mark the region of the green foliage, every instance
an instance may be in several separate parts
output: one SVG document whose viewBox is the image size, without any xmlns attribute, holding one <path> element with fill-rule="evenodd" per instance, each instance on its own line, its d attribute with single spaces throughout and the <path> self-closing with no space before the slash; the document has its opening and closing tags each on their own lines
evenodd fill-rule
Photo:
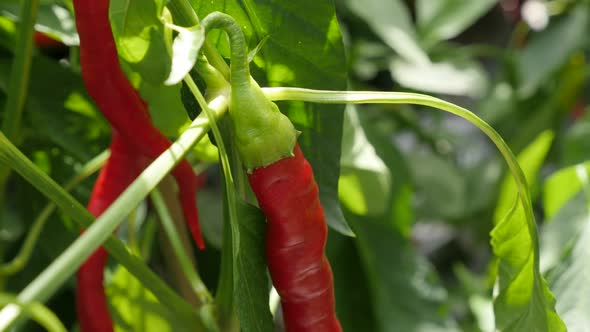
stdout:
<svg viewBox="0 0 590 332">
<path fill-rule="evenodd" d="M 434 93 L 472 110 L 492 125 L 516 153 L 529 186 L 514 182 L 492 144 L 477 130 L 458 119 L 410 105 L 341 106 L 282 100 L 276 103 L 301 132 L 298 141 L 313 168 L 329 224 L 328 254 L 334 274 L 337 313 L 345 331 L 566 331 L 585 331 L 590 328 L 588 295 L 590 242 L 588 181 L 590 161 L 588 101 L 590 9 L 588 1 L 546 1 L 548 27 L 534 32 L 519 12 L 511 12 L 502 1 L 303 0 L 299 1 L 111 0 L 111 21 L 123 69 L 148 105 L 154 124 L 168 137 L 204 135 L 210 124 L 203 113 L 191 124 L 186 113 L 196 116 L 202 107 L 189 89 L 181 90 L 180 81 L 187 75 L 202 83 L 213 77 L 217 86 L 199 86 L 208 103 L 226 89 L 229 51 L 226 35 L 216 30 L 205 37 L 198 20 L 217 10 L 234 17 L 246 34 L 252 75 L 262 87 L 294 87 L 336 90 L 366 90 Z M 0 279 L 1 301 L 23 300 L 22 289 L 26 300 L 43 300 L 58 291 L 47 305 L 69 330 L 76 330 L 73 272 L 81 258 L 68 247 L 92 219 L 82 208 L 91 192 L 95 177 L 81 182 L 68 197 L 48 176 L 60 184 L 78 174 L 82 165 L 107 147 L 110 130 L 85 90 L 80 71 L 72 1 L 43 0 L 40 5 L 35 29 L 66 45 L 57 54 L 36 48 L 31 52 L 32 68 L 17 148 L 0 139 L 0 162 L 17 170 L 8 177 L 0 195 L 0 256 L 4 263 L 14 257 L 48 198 L 57 202 L 61 210 L 52 215 L 23 270 Z M 189 157 L 196 170 L 205 172 L 209 182 L 199 193 L 200 217 L 209 248 L 198 255 L 197 271 L 211 290 L 216 286 L 214 306 L 190 307 L 192 292 L 173 282 L 178 272 L 165 265 L 167 244 L 153 239 L 160 226 L 137 233 L 124 226 L 116 236 L 142 244 L 132 257 L 123 243 L 110 236 L 104 246 L 115 253 L 106 280 L 112 316 L 121 331 L 173 331 L 219 325 L 220 331 L 280 331 L 279 315 L 268 309 L 270 284 L 264 260 L 265 223 L 257 209 L 228 131 L 231 119 L 219 121 L 227 153 L 201 138 Z M 0 121 L 9 91 L 22 0 L 0 3 Z M 240 197 L 233 204 L 221 193 L 229 174 L 221 176 L 217 164 L 226 157 L 231 165 L 231 193 Z M 37 279 L 58 261 L 64 266 L 48 286 Z M 30 322 L 15 326 L 14 331 L 41 331 L 41 327 Z M 154 184 L 152 175 L 139 179 L 135 186 Z M 152 207 L 135 222 L 155 219 Z M 228 219 L 230 203 L 237 214 L 231 229 Z M 62 252 L 74 258 L 63 263 Z M 30 285 L 41 292 L 31 296 Z"/>
</svg>

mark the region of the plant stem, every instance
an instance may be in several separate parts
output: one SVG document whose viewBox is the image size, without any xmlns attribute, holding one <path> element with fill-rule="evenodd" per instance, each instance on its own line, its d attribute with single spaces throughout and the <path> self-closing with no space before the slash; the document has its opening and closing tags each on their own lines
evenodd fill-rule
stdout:
<svg viewBox="0 0 590 332">
<path fill-rule="evenodd" d="M 181 266 L 182 271 L 189 280 L 191 286 L 194 292 L 197 296 L 201 304 L 207 304 L 212 302 L 212 297 L 208 290 L 202 281 L 191 262 L 191 260 L 187 254 L 181 240 L 172 217 L 159 190 L 155 189 L 150 195 L 152 201 L 161 220 L 161 223 L 171 245 Z"/>
<path fill-rule="evenodd" d="M 17 35 L 16 46 L 10 79 L 10 84 L 8 88 L 4 119 L 2 126 L 2 130 L 8 139 L 15 142 L 18 141 L 18 136 L 22 115 L 22 111 L 26 98 L 29 80 L 32 54 L 34 26 L 36 20 L 39 4 L 39 0 L 24 0 L 22 4 L 20 15 L 20 20 Z"/>
<path fill-rule="evenodd" d="M 184 156 L 195 143 L 204 136 L 210 124 L 204 115 L 196 118 L 191 125 L 170 148 L 163 153 L 151 164 L 143 172 L 100 217 L 49 266 L 18 295 L 19 302 L 43 301 L 50 297 L 103 242 L 111 254 L 148 288 L 154 293 L 163 304 L 173 308 L 189 320 L 194 320 L 194 313 L 191 307 L 146 267 L 142 261 L 128 253 L 126 247 L 110 235 L 131 211 Z M 33 164 L 1 134 L 0 139 L 0 161 L 8 164 L 51 199 L 75 220 L 83 220 L 83 226 L 87 226 L 92 217 L 84 208 L 43 173 L 37 170 Z M 14 306 L 6 306 L 0 313 L 0 330 L 5 329 L 21 314 L 20 308 Z M 214 111 L 217 118 L 227 110 L 227 99 L 221 95 L 209 104 Z"/>
<path fill-rule="evenodd" d="M 333 91 L 291 88 L 263 88 L 265 95 L 272 100 L 295 100 L 331 104 L 340 103 L 359 104 L 373 104 L 377 103 L 390 104 L 410 104 L 428 106 L 454 114 L 472 123 L 486 134 L 497 147 L 507 163 L 517 185 L 519 198 L 523 206 L 527 222 L 528 229 L 533 238 L 537 231 L 531 204 L 529 189 L 526 178 L 513 153 L 503 139 L 490 125 L 468 110 L 459 106 L 431 96 L 413 93 L 364 91 Z M 538 271 L 539 261 L 539 255 L 535 255 L 535 270 Z M 534 240 L 534 252 L 539 253 L 538 241 Z"/>
<path fill-rule="evenodd" d="M 1 130 L 11 141 L 19 143 L 19 135 L 23 108 L 25 103 L 28 87 L 30 72 L 33 44 L 34 25 L 36 20 L 39 4 L 39 0 L 24 0 L 22 4 L 16 38 L 16 44 L 8 89 Z M 5 184 L 10 172 L 10 168 L 4 166 L 0 166 L 0 204 L 4 204 Z"/>
<path fill-rule="evenodd" d="M 10 304 L 18 306 L 22 310 L 34 319 L 38 323 L 45 328 L 48 332 L 66 332 L 67 330 L 57 316 L 50 310 L 42 304 L 38 302 L 34 302 L 26 304 L 19 303 L 15 296 L 10 295 L 6 294 L 0 294 L 0 306 L 5 306 Z"/>
<path fill-rule="evenodd" d="M 225 193 L 229 222 L 223 226 L 230 225 L 229 229 L 224 230 L 224 249 L 229 245 L 231 249 L 231 267 L 235 265 L 233 261 L 237 255 L 237 251 L 239 247 L 238 215 L 236 208 L 237 204 L 237 200 L 234 182 L 231 172 L 231 168 L 222 135 L 216 123 L 211 121 L 213 116 L 212 112 L 198 88 L 190 75 L 185 76 L 185 82 L 210 121 L 212 130 L 218 146 L 222 169 L 225 187 L 224 189 Z M 226 265 L 221 271 L 227 275 L 219 277 L 222 280 L 228 281 L 221 286 L 232 287 L 228 290 L 218 289 L 218 293 L 230 296 L 217 297 L 221 317 L 223 321 L 231 321 L 233 310 L 233 268 L 229 269 Z M 229 238 L 229 244 L 225 241 Z"/>
<path fill-rule="evenodd" d="M 46 222 L 54 211 L 56 206 L 52 203 L 48 203 L 34 221 L 24 241 L 18 254 L 9 262 L 0 265 L 0 278 L 12 275 L 18 272 L 25 266 L 33 251 L 35 245 L 41 233 Z M 69 191 L 89 176 L 99 170 L 106 161 L 109 155 L 109 151 L 107 149 L 84 165 L 80 172 L 76 175 L 64 185 L 64 190 Z"/>
</svg>

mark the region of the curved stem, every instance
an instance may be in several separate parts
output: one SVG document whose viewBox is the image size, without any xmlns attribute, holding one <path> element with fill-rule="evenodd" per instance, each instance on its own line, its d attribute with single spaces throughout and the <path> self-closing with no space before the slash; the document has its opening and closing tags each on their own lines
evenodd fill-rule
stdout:
<svg viewBox="0 0 590 332">
<path fill-rule="evenodd" d="M 0 265 L 0 277 L 5 277 L 17 273 L 25 266 L 33 251 L 35 245 L 41 233 L 46 222 L 54 211 L 56 207 L 54 203 L 48 203 L 34 221 L 17 255 L 9 262 Z M 84 165 L 78 174 L 76 175 L 64 185 L 64 190 L 68 192 L 89 176 L 98 171 L 106 161 L 109 155 L 109 151 L 105 150 Z"/>
<path fill-rule="evenodd" d="M 496 146 L 504 158 L 513 176 L 517 186 L 519 198 L 523 205 L 528 227 L 531 234 L 536 234 L 537 229 L 534 219 L 527 180 L 515 156 L 501 136 L 488 124 L 476 115 L 468 110 L 459 106 L 431 96 L 414 93 L 362 91 L 333 91 L 291 88 L 263 88 L 265 95 L 272 100 L 295 100 L 319 103 L 333 104 L 337 103 L 360 104 L 410 104 L 428 106 L 454 114 L 472 123 L 486 134 Z M 535 266 L 538 270 L 539 257 L 535 254 Z M 538 253 L 538 241 L 534 241 L 534 250 Z"/>
<path fill-rule="evenodd" d="M 5 306 L 10 304 L 18 306 L 22 310 L 29 315 L 38 323 L 45 328 L 48 332 L 65 332 L 67 331 L 63 324 L 55 314 L 45 306 L 38 302 L 34 302 L 26 304 L 19 303 L 16 297 L 11 295 L 5 294 L 0 294 L 0 306 Z"/>
<path fill-rule="evenodd" d="M 233 87 L 234 84 L 250 84 L 250 77 L 248 57 L 248 51 L 244 34 L 242 30 L 234 18 L 226 14 L 218 12 L 215 12 L 208 15 L 203 19 L 202 24 L 206 31 L 206 33 L 213 29 L 219 28 L 224 30 L 228 35 L 230 39 L 231 53 L 230 73 L 231 77 L 230 81 Z"/>
</svg>

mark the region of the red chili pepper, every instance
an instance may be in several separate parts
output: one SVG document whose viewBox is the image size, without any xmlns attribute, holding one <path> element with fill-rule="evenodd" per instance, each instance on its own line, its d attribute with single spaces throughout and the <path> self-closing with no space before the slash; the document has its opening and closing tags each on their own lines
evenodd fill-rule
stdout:
<svg viewBox="0 0 590 332">
<path fill-rule="evenodd" d="M 318 187 L 313 175 L 312 168 L 304 157 L 298 145 L 295 145 L 294 156 L 282 159 L 269 166 L 255 169 L 247 178 L 268 221 L 268 228 L 266 238 L 266 259 L 275 288 L 280 295 L 286 330 L 291 332 L 312 331 L 322 331 L 326 332 L 341 331 L 341 327 L 334 311 L 335 303 L 332 272 L 324 251 L 327 237 L 327 228 L 324 212 L 319 199 Z"/>
<path fill-rule="evenodd" d="M 57 40 L 40 31 L 35 31 L 34 36 L 34 41 L 36 46 L 40 48 L 47 49 L 52 49 L 67 48 L 64 44 Z"/>
<path fill-rule="evenodd" d="M 342 331 L 336 315 L 332 271 L 324 251 L 327 237 L 327 228 L 325 216 L 319 197 L 319 191 L 311 167 L 303 155 L 297 143 L 297 132 L 288 118 L 280 112 L 276 104 L 268 100 L 256 82 L 250 77 L 245 38 L 240 27 L 231 16 L 220 13 L 212 13 L 203 19 L 202 24 L 205 29 L 222 28 L 228 33 L 231 47 L 231 92 L 229 110 L 232 122 L 235 143 L 242 162 L 249 172 L 248 179 L 260 206 L 268 221 L 268 228 L 266 236 L 266 259 L 273 283 L 281 297 L 285 327 L 290 332 L 320 331 L 331 332 Z"/>
<path fill-rule="evenodd" d="M 76 307 L 81 331 L 86 332 L 108 332 L 113 331 L 113 325 L 111 321 L 103 285 L 103 276 L 108 254 L 105 249 L 101 247 L 96 251 L 89 258 L 78 270 L 77 277 Z M 138 176 L 143 168 L 142 161 L 143 157 L 138 155 L 132 147 L 128 145 L 122 137 L 114 132 L 112 142 L 110 146 L 111 153 L 106 163 L 102 169 L 96 182 L 87 208 L 94 216 L 99 217 L 114 201 Z"/>
<path fill-rule="evenodd" d="M 113 128 L 118 131 L 128 144 L 138 150 L 142 155 L 154 159 L 167 149 L 172 143 L 152 124 L 146 105 L 129 82 L 121 69 L 108 15 L 109 0 L 74 0 L 74 10 L 76 18 L 76 24 L 80 38 L 80 59 L 83 78 L 88 91 Z M 187 160 L 182 160 L 172 172 L 179 187 L 179 197 L 185 218 L 193 237 L 200 249 L 204 248 L 204 243 L 200 230 L 195 199 L 197 187 L 199 182 Z"/>
</svg>

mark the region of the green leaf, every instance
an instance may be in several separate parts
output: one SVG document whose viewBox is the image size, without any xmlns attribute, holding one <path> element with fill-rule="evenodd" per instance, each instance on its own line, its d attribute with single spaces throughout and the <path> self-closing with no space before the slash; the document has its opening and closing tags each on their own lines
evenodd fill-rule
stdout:
<svg viewBox="0 0 590 332">
<path fill-rule="evenodd" d="M 190 330 L 188 327 L 180 325 L 168 308 L 165 307 L 158 303 L 153 294 L 143 287 L 141 283 L 135 278 L 123 267 L 119 265 L 113 273 L 111 281 L 106 288 L 106 294 L 113 309 L 112 314 L 113 320 L 115 324 L 115 331 L 137 331 L 148 332 L 186 331 Z"/>
<path fill-rule="evenodd" d="M 452 95 L 462 95 L 476 97 L 481 97 L 486 90 L 488 85 L 487 78 L 484 72 L 477 63 L 472 61 L 460 60 L 451 60 L 433 63 L 429 62 L 425 63 L 417 63 L 400 59 L 393 59 L 390 64 L 390 70 L 392 74 L 392 78 L 405 87 L 417 90 Z"/>
<path fill-rule="evenodd" d="M 170 74 L 164 83 L 167 85 L 174 85 L 181 82 L 184 77 L 188 74 L 195 64 L 200 49 L 205 39 L 204 29 L 199 25 L 188 28 L 176 27 L 174 29 L 178 34 L 174 39 L 172 47 L 172 62 Z"/>
<path fill-rule="evenodd" d="M 54 3 L 40 3 L 37 16 L 37 21 L 35 25 L 35 30 L 57 37 L 65 44 L 71 46 L 79 45 L 79 40 L 75 26 L 74 18 L 71 12 L 62 6 Z M 0 14 L 14 20 L 18 18 L 20 7 L 20 1 L 5 1 L 5 3 L 0 4 Z"/>
<path fill-rule="evenodd" d="M 356 110 L 351 105 L 346 111 L 344 125 L 344 136 L 342 144 L 341 171 L 339 182 L 339 196 L 342 203 L 350 210 L 356 214 L 378 216 L 384 214 L 389 207 L 389 198 L 392 185 L 392 177 L 391 173 L 368 140 L 362 127 Z"/>
<path fill-rule="evenodd" d="M 371 218 L 346 215 L 351 222 L 357 238 L 357 245 L 369 283 L 378 329 L 376 331 L 438 332 L 458 331 L 458 327 L 450 317 L 449 309 L 445 304 L 447 300 L 447 294 L 445 289 L 441 287 L 437 276 L 427 260 L 416 253 L 410 241 L 392 227 L 387 225 L 382 221 Z"/>
<path fill-rule="evenodd" d="M 146 81 L 142 81 L 139 90 L 142 97 L 149 105 L 148 109 L 153 122 L 164 135 L 171 137 L 177 137 L 185 127 L 190 122 L 180 98 L 180 91 L 181 85 L 179 84 L 172 86 L 158 85 L 154 85 Z"/>
<path fill-rule="evenodd" d="M 582 183 L 579 176 L 580 172 L 585 172 L 590 170 L 590 162 L 565 168 L 558 171 L 553 174 L 545 181 L 543 193 L 543 204 L 546 219 L 552 219 L 565 203 L 569 201 L 582 187 Z M 545 222 L 551 222 L 549 220 Z"/>
<path fill-rule="evenodd" d="M 272 332 L 274 330 L 273 321 L 269 307 L 269 281 L 267 277 L 264 246 L 265 242 L 264 237 L 266 228 L 264 215 L 259 209 L 239 201 L 238 206 L 240 212 L 238 241 L 239 249 L 234 254 L 234 300 L 242 331 Z"/>
<path fill-rule="evenodd" d="M 162 84 L 170 74 L 171 66 L 171 55 L 164 38 L 164 25 L 160 18 L 164 4 L 163 0 L 116 0 L 111 2 L 110 9 L 110 14 L 113 30 L 113 34 L 117 43 L 117 49 L 121 57 L 130 64 L 131 68 L 140 74 L 142 78 L 155 85 Z"/>
<path fill-rule="evenodd" d="M 590 330 L 590 320 L 587 314 L 590 310 L 590 297 L 586 296 L 590 291 L 590 266 L 587 261 L 590 256 L 590 225 L 588 221 L 590 217 L 590 198 L 588 190 L 588 174 L 586 170 L 584 177 L 585 188 L 576 195 L 561 208 L 547 228 L 543 230 L 542 246 L 548 243 L 543 240 L 556 237 L 560 238 L 559 243 L 553 243 L 548 249 L 554 254 L 556 266 L 549 274 L 548 278 L 551 289 L 559 300 L 557 303 L 556 308 L 570 332 L 581 332 Z"/>
<path fill-rule="evenodd" d="M 580 121 L 575 122 L 572 127 L 568 129 L 564 136 L 562 145 L 563 147 L 563 159 L 562 164 L 565 166 L 581 163 L 590 159 L 590 118 L 585 117 Z"/>
<path fill-rule="evenodd" d="M 417 0 L 416 5 L 418 31 L 419 37 L 425 45 L 431 46 L 440 41 L 450 39 L 455 37 L 469 27 L 478 19 L 492 8 L 499 0 L 482 0 L 474 1 L 452 0 L 440 0 L 436 1 L 426 0 Z"/>
<path fill-rule="evenodd" d="M 494 310 L 496 317 L 496 329 L 503 331 L 566 331 L 565 327 L 555 311 L 555 299 L 549 290 L 539 270 L 539 252 L 536 225 L 532 215 L 527 213 L 524 209 L 532 209 L 523 205 L 523 201 L 516 196 L 516 185 L 512 179 L 507 177 L 503 182 L 498 204 L 495 211 L 494 221 L 496 225 L 491 233 L 491 242 L 494 253 L 498 258 L 498 268 L 497 295 L 494 300 Z M 544 132 L 520 154 L 518 160 L 530 182 L 536 182 L 536 176 L 553 140 L 553 132 Z"/>
<path fill-rule="evenodd" d="M 555 20 L 549 26 L 546 30 L 533 36 L 519 55 L 517 59 L 517 66 L 520 76 L 520 87 L 519 94 L 523 97 L 531 96 L 544 81 L 560 67 L 566 63 L 569 57 L 577 50 L 582 48 L 587 39 L 587 33 L 590 15 L 590 11 L 587 4 L 581 2 L 568 14 Z"/>
<path fill-rule="evenodd" d="M 264 2 L 226 0 L 210 2 L 192 2 L 200 18 L 213 11 L 222 11 L 234 17 L 243 29 L 249 41 L 250 50 L 254 48 L 264 37 L 269 37 L 254 59 L 254 64 L 265 72 L 254 76 L 263 87 L 267 80 L 268 85 L 279 86 L 302 86 L 319 89 L 342 90 L 346 88 L 346 68 L 343 45 L 337 19 L 332 1 L 324 0 L 276 1 Z M 280 102 L 279 106 L 301 132 L 299 143 L 306 157 L 312 166 L 320 189 L 320 197 L 330 226 L 340 232 L 350 235 L 351 233 L 340 210 L 338 198 L 338 182 L 343 114 L 343 105 L 314 105 L 297 102 Z M 225 39 L 214 33 L 209 35 L 219 48 L 224 49 Z"/>
<path fill-rule="evenodd" d="M 537 175 L 544 161 L 553 141 L 554 135 L 552 131 L 545 131 L 538 136 L 532 143 L 519 154 L 518 160 L 525 175 L 530 187 L 537 185 Z M 513 206 L 514 202 L 517 198 L 517 189 L 516 184 L 509 174 L 503 180 L 500 193 L 494 215 L 494 223 L 497 224 L 503 219 Z"/>
<path fill-rule="evenodd" d="M 395 51 L 407 62 L 423 65 L 429 63 L 428 56 L 418 43 L 411 16 L 407 7 L 401 0 L 390 0 L 386 1 L 374 0 L 366 0 L 362 1 L 352 0 L 347 0 L 346 3 L 350 10 L 363 19 L 388 46 Z"/>
</svg>

